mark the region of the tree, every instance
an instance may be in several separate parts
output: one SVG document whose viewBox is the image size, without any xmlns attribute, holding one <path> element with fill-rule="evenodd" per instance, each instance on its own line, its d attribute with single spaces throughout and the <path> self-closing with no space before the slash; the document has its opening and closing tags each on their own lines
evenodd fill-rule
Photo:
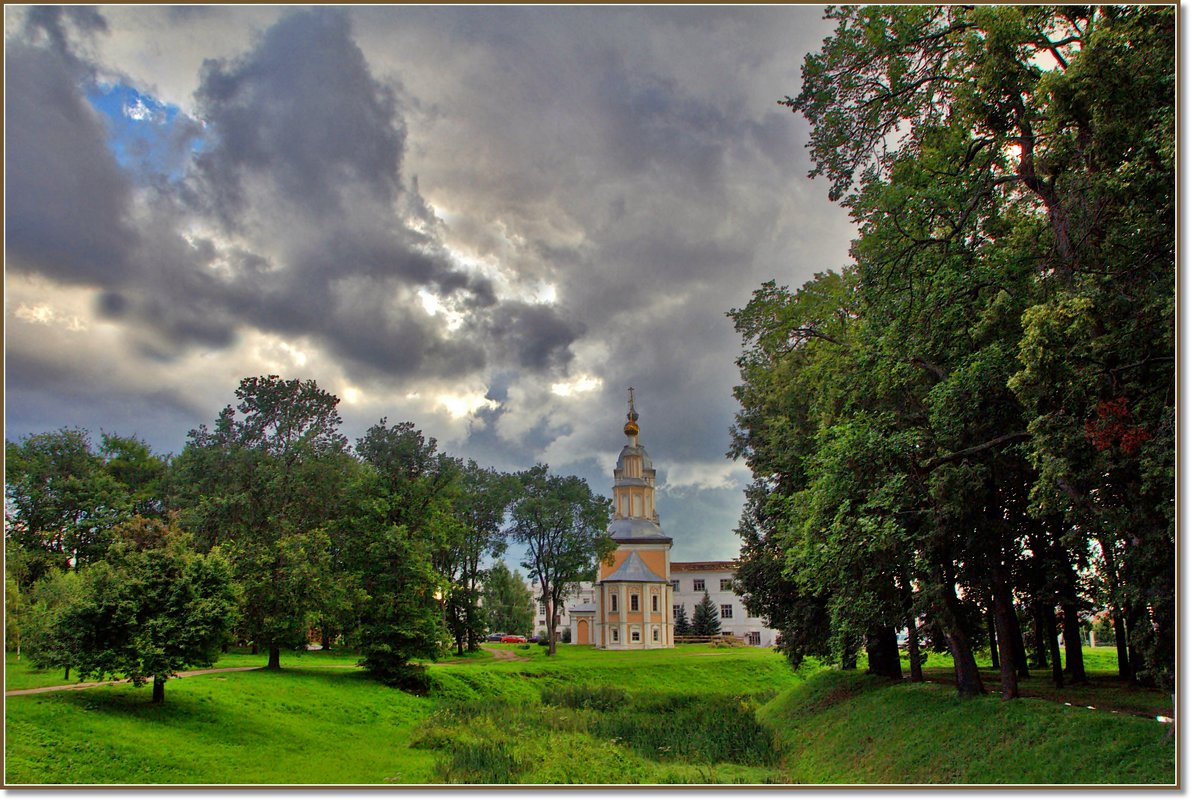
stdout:
<svg viewBox="0 0 1192 801">
<path fill-rule="evenodd" d="M 692 633 L 696 636 L 709 637 L 721 634 L 719 613 L 706 590 L 701 600 L 696 606 L 694 610 L 691 623 L 692 627 Z"/>
<path fill-rule="evenodd" d="M 42 557 L 27 577 L 34 582 L 49 569 L 77 569 L 101 556 L 110 542 L 112 529 L 128 516 L 127 488 L 105 471 L 102 458 L 93 452 L 88 433 L 80 429 L 64 428 L 58 431 L 28 436 L 18 443 L 6 442 L 5 486 L 6 492 L 6 533 L 26 550 Z"/>
<path fill-rule="evenodd" d="M 360 614 L 361 664 L 382 681 L 418 691 L 425 689 L 425 676 L 410 661 L 416 657 L 437 658 L 446 636 L 446 610 L 451 594 L 451 581 L 442 571 L 443 555 L 458 536 L 461 525 L 452 512 L 451 502 L 458 485 L 458 468 L 454 461 L 436 452 L 436 441 L 426 439 L 410 422 L 388 426 L 384 418 L 357 441 L 356 451 L 365 465 L 360 485 L 353 494 L 359 504 L 347 526 L 350 533 L 347 548 L 358 557 L 352 564 L 364 594 Z"/>
<path fill-rule="evenodd" d="M 493 632 L 520 634 L 528 636 L 533 627 L 534 611 L 534 602 L 532 594 L 523 577 L 517 570 L 511 571 L 503 561 L 497 561 L 488 570 L 484 581 L 483 596 L 483 608 L 486 614 L 488 629 Z"/>
<path fill-rule="evenodd" d="M 309 380 L 285 380 L 272 376 L 244 378 L 236 391 L 237 407 L 227 406 L 220 414 L 212 431 L 205 426 L 191 431 L 184 451 L 176 461 L 173 481 L 184 524 L 195 530 L 204 548 L 224 544 L 243 594 L 241 624 L 246 638 L 268 650 L 268 668 L 280 669 L 280 649 L 304 647 L 309 626 L 327 599 L 331 545 L 326 528 L 338 512 L 337 504 L 350 476 L 345 438 L 339 433 L 338 399 Z"/>
<path fill-rule="evenodd" d="M 522 565 L 541 588 L 541 601 L 551 610 L 561 609 L 564 597 L 580 582 L 595 576 L 598 563 L 612 553 L 616 545 L 606 533 L 611 505 L 608 499 L 591 492 L 586 482 L 575 476 L 562 477 L 550 475 L 547 466 L 541 464 L 519 474 L 522 492 L 511 506 L 509 532 L 514 540 L 526 546 L 527 553 Z M 556 654 L 555 614 L 547 617 L 548 654 Z"/>
<path fill-rule="evenodd" d="M 485 629 L 485 615 L 481 607 L 482 585 L 485 581 L 486 571 L 490 582 L 492 572 L 482 569 L 483 559 L 501 556 L 506 547 L 505 534 L 502 527 L 506 510 L 517 492 L 517 483 L 513 476 L 480 467 L 470 459 L 462 468 L 460 492 L 454 503 L 454 510 L 461 523 L 460 536 L 456 545 L 458 573 L 452 585 L 452 612 L 457 641 L 457 648 L 461 653 L 465 639 L 469 650 L 477 650 Z"/>
<path fill-rule="evenodd" d="M 125 505 L 129 514 L 136 516 L 162 516 L 167 505 L 164 496 L 164 485 L 168 467 L 167 459 L 153 454 L 148 444 L 135 436 L 127 437 L 103 432 L 99 452 L 103 462 L 104 471 L 125 488 L 127 495 Z"/>
<path fill-rule="evenodd" d="M 82 594 L 82 581 L 78 572 L 54 570 L 46 574 L 34 584 L 29 594 L 22 628 L 25 652 L 36 667 L 43 668 L 58 667 L 63 669 L 63 680 L 69 680 L 71 670 L 77 663 L 76 653 L 78 632 L 67 629 L 61 622 L 70 607 L 76 603 Z"/>
<path fill-rule="evenodd" d="M 674 621 L 674 632 L 675 636 L 690 636 L 694 633 L 692 625 L 687 614 L 685 605 L 680 605 Z"/>
<path fill-rule="evenodd" d="M 742 583 L 758 606 L 825 605 L 832 642 L 882 642 L 899 614 L 910 628 L 920 611 L 952 652 L 961 695 L 984 691 L 971 651 L 984 635 L 973 599 L 984 599 L 1001 653 L 1003 697 L 1012 698 L 1026 659 L 1014 599 L 1025 596 L 1040 629 L 1053 629 L 1057 604 L 1075 635 L 1080 597 L 1076 571 L 1088 563 L 1094 539 L 1112 560 L 1131 640 L 1158 676 L 1170 675 L 1173 554 L 1173 296 L 1173 15 L 1170 9 L 957 7 L 834 7 L 835 34 L 805 61 L 802 92 L 782 102 L 809 119 L 814 169 L 861 226 L 851 265 L 836 279 L 820 275 L 793 294 L 766 283 L 746 308 L 732 313 L 745 343 L 734 454 L 749 460 L 761 501 L 743 519 Z M 817 646 L 819 615 L 786 614 L 800 648 Z M 1081 674 L 1079 649 L 1068 653 L 1074 678 Z M 1130 610 L 1133 591 L 1148 600 Z"/>
<path fill-rule="evenodd" d="M 165 682 L 183 668 L 213 664 L 226 637 L 236 608 L 230 567 L 218 550 L 201 556 L 190 549 L 190 538 L 175 526 L 155 519 L 135 518 L 119 528 L 116 540 L 102 559 L 80 572 L 78 594 L 68 600 L 56 615 L 47 634 L 55 641 L 55 648 L 39 651 L 39 659 L 77 670 L 80 678 L 125 677 L 138 687 L 152 679 L 154 704 L 163 702 Z"/>
</svg>

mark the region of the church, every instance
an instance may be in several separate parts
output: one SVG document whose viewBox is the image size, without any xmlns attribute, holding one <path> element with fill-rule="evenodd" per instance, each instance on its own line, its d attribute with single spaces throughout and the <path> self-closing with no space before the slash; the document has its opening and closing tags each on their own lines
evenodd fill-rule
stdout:
<svg viewBox="0 0 1192 801">
<path fill-rule="evenodd" d="M 608 532 L 617 546 L 611 558 L 600 564 L 590 603 L 573 606 L 570 611 L 573 642 L 608 649 L 670 648 L 674 646 L 674 613 L 670 555 L 672 539 L 663 533 L 654 504 L 656 471 L 648 454 L 639 442 L 638 415 L 634 407 L 633 388 L 629 389 L 629 412 L 623 430 L 627 440 L 620 453 L 614 472 L 613 498 L 614 510 Z"/>
</svg>

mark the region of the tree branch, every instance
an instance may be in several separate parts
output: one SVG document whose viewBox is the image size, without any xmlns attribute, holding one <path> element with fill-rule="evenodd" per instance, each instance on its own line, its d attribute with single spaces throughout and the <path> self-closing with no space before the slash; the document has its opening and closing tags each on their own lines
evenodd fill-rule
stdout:
<svg viewBox="0 0 1192 801">
<path fill-rule="evenodd" d="M 933 458 L 919 468 L 921 473 L 929 473 L 943 464 L 961 461 L 969 457 L 998 447 L 1002 445 L 1029 439 L 1030 435 L 1028 431 L 1018 431 L 1000 436 L 986 442 L 945 455 Z"/>
</svg>

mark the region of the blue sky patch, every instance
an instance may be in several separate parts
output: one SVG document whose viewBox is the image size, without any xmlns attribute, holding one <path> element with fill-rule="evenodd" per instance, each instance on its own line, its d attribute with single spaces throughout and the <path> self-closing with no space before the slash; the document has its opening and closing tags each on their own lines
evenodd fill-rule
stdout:
<svg viewBox="0 0 1192 801">
<path fill-rule="evenodd" d="M 191 157 L 203 147 L 202 125 L 181 111 L 179 107 L 165 103 L 124 84 L 97 84 L 89 90 L 87 96 L 92 106 L 104 116 L 108 131 L 108 144 L 120 165 L 146 179 L 162 175 L 173 181 L 180 177 Z"/>
</svg>

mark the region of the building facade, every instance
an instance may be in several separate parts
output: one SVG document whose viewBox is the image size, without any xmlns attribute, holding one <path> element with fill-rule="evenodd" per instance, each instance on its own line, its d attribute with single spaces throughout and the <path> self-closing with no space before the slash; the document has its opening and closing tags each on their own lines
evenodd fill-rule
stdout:
<svg viewBox="0 0 1192 801">
<path fill-rule="evenodd" d="M 680 606 L 684 607 L 688 621 L 692 619 L 695 608 L 701 601 L 706 590 L 718 613 L 721 634 L 735 636 L 750 645 L 769 647 L 775 645 L 777 631 L 768 627 L 762 618 L 749 615 L 741 598 L 733 590 L 732 586 L 737 564 L 731 561 L 708 561 L 704 562 L 672 562 L 670 566 L 673 604 L 672 617 L 677 617 Z"/>
</svg>

